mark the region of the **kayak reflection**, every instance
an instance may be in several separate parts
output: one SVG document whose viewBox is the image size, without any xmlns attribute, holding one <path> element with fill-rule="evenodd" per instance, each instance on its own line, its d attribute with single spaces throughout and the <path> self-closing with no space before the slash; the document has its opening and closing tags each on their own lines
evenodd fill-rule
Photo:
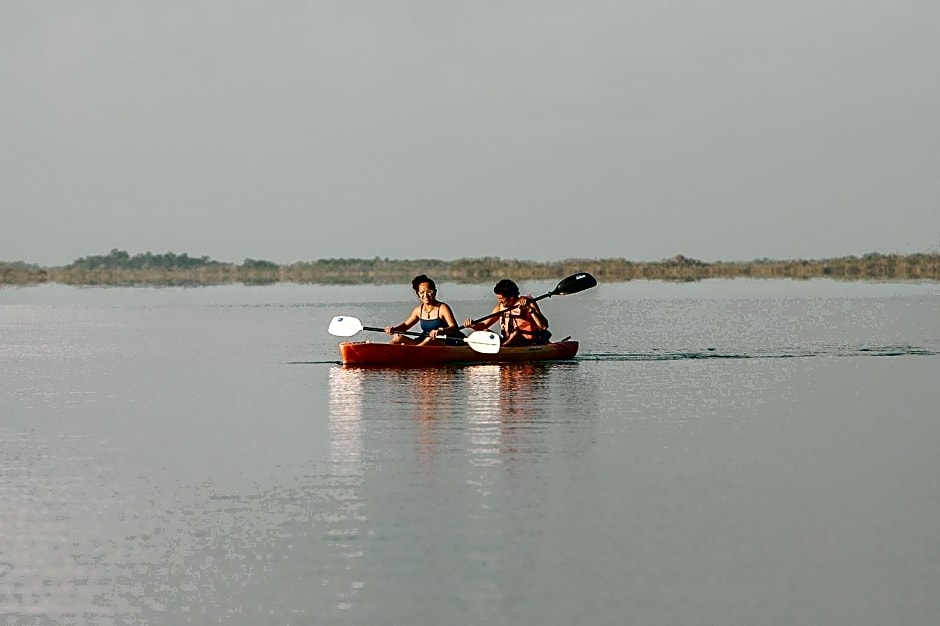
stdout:
<svg viewBox="0 0 940 626">
<path fill-rule="evenodd" d="M 327 524 L 326 533 L 330 567 L 323 579 L 330 587 L 335 603 L 333 609 L 342 612 L 348 611 L 362 588 L 362 560 L 364 553 L 360 546 L 361 528 L 367 521 L 362 490 L 364 476 L 362 416 L 364 380 L 361 371 L 332 368 L 329 374 L 329 480 L 330 486 L 321 519 Z"/>
<path fill-rule="evenodd" d="M 454 405 L 458 400 L 460 394 L 455 388 L 457 377 L 457 369 L 448 367 L 424 369 L 412 372 L 408 376 L 412 383 L 415 401 L 416 435 L 417 457 L 425 467 L 445 444 L 442 438 L 448 429 L 448 423 L 454 416 Z"/>
<path fill-rule="evenodd" d="M 329 375 L 329 423 L 331 467 L 335 475 L 361 475 L 361 465 L 363 444 L 362 437 L 363 372 L 359 370 L 336 368 L 331 368 Z"/>
<path fill-rule="evenodd" d="M 549 424 L 541 418 L 551 409 L 552 395 L 549 380 L 553 364 L 526 362 L 516 363 L 416 369 L 386 369 L 336 368 L 330 371 L 330 445 L 332 464 L 337 474 L 362 475 L 364 439 L 379 437 L 381 451 L 388 446 L 409 441 L 415 446 L 415 458 L 423 464 L 442 452 L 464 450 L 471 462 L 477 464 L 498 464 L 526 454 L 539 454 L 545 451 L 544 433 Z M 468 447 L 458 441 L 463 437 L 467 438 Z"/>
</svg>

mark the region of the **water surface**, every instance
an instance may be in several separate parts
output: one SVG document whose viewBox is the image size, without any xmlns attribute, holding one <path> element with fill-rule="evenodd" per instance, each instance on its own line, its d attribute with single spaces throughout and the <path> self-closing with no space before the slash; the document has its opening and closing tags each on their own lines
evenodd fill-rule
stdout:
<svg viewBox="0 0 940 626">
<path fill-rule="evenodd" d="M 0 290 L 0 609 L 10 623 L 47 624 L 402 624 L 704 624 L 934 624 L 940 611 L 940 545 L 934 528 L 940 516 L 939 441 L 940 287 L 932 285 L 737 280 L 686 284 L 620 283 L 542 302 L 556 337 L 571 335 L 582 342 L 579 358 L 566 363 L 469 366 L 421 370 L 343 369 L 327 327 L 332 315 L 354 315 L 375 327 L 400 321 L 413 304 L 408 286 L 325 287 L 292 285 L 155 289 L 42 287 Z M 483 315 L 493 306 L 489 286 L 443 285 L 440 296 L 462 317 Z M 554 284 L 523 285 L 538 296 Z"/>
</svg>

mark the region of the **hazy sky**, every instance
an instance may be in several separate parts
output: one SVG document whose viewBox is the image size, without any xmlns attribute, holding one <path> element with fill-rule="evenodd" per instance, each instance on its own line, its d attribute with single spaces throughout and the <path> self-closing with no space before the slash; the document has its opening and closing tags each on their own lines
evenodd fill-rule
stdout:
<svg viewBox="0 0 940 626">
<path fill-rule="evenodd" d="M 283 263 L 334 257 L 454 258 L 487 256 L 539 260 L 581 257 L 656 260 L 680 254 L 700 259 L 811 258 L 880 252 L 935 252 L 940 244 L 940 3 L 935 0 L 463 0 L 165 1 L 155 2 L 3 0 L 0 11 L 0 259 L 56 265 L 118 247 L 131 253 L 172 251 L 237 263 L 250 256 Z"/>
</svg>

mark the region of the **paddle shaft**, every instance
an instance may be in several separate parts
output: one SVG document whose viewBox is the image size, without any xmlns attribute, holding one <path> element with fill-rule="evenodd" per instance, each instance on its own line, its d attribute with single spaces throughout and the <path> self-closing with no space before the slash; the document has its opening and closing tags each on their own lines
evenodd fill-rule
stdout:
<svg viewBox="0 0 940 626">
<path fill-rule="evenodd" d="M 424 333 L 413 331 L 393 331 L 392 334 L 399 334 L 420 337 L 427 337 L 428 335 Z M 436 337 L 439 339 L 445 339 L 449 338 L 454 339 L 462 339 L 466 340 L 466 338 L 458 335 L 445 335 L 441 334 Z M 385 328 L 363 326 L 361 330 L 370 331 L 385 332 Z"/>
<path fill-rule="evenodd" d="M 488 331 L 475 331 L 468 338 L 459 332 L 452 335 L 438 335 L 438 339 L 447 340 L 449 344 L 453 340 L 459 339 L 466 343 L 475 351 L 490 354 L 498 354 L 500 347 L 500 341 L 498 336 Z M 363 326 L 357 318 L 345 316 L 337 316 L 332 319 L 328 329 L 331 334 L 343 337 L 349 337 L 362 331 L 385 332 L 384 328 Z M 428 337 L 423 333 L 404 331 L 399 331 L 392 334 L 403 334 L 416 336 L 420 338 Z"/>
<path fill-rule="evenodd" d="M 393 331 L 392 335 L 393 334 L 398 334 L 416 336 L 428 336 L 423 333 L 412 331 Z M 363 325 L 362 330 L 369 331 L 385 332 L 384 328 L 364 326 Z M 444 334 L 439 337 L 444 339 Z"/>
</svg>

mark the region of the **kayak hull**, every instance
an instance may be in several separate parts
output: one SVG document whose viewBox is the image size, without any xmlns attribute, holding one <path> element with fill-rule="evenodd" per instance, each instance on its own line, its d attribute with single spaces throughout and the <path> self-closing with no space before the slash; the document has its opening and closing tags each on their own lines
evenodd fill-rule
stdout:
<svg viewBox="0 0 940 626">
<path fill-rule="evenodd" d="M 577 341 L 566 340 L 537 346 L 505 347 L 494 354 L 479 353 L 468 346 L 419 346 L 404 344 L 374 343 L 368 342 L 343 342 L 339 344 L 339 350 L 343 365 L 362 366 L 410 367 L 434 366 L 447 364 L 506 363 L 572 359 L 577 353 L 579 345 Z"/>
</svg>

